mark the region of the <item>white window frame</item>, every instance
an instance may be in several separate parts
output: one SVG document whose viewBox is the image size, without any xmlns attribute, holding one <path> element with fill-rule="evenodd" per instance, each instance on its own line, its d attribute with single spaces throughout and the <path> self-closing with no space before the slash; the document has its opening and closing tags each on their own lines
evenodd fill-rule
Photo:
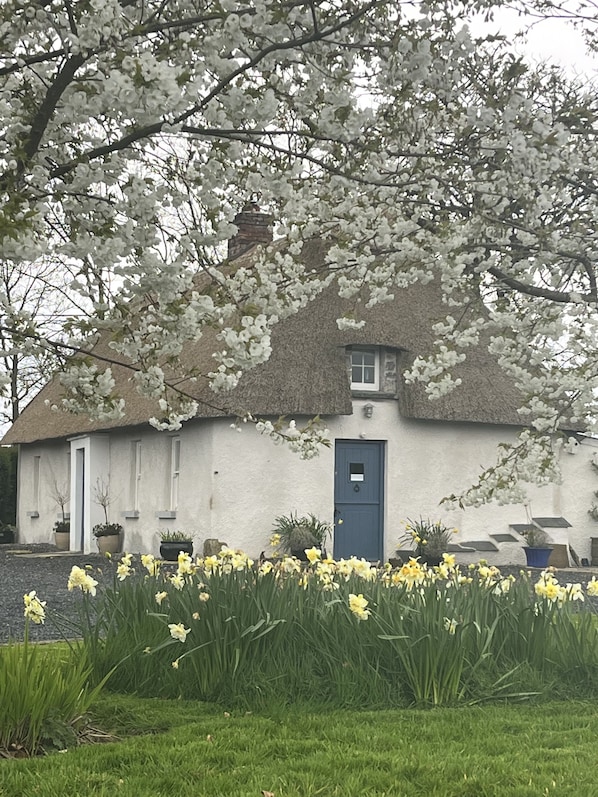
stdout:
<svg viewBox="0 0 598 797">
<path fill-rule="evenodd" d="M 40 508 L 40 498 L 41 476 L 41 455 L 33 455 L 33 508 L 34 512 L 38 513 Z"/>
<path fill-rule="evenodd" d="M 180 469 L 181 441 L 181 437 L 173 437 L 171 440 L 171 459 L 170 457 L 171 468 L 170 510 L 176 512 L 178 507 L 179 491 Z"/>
<path fill-rule="evenodd" d="M 352 391 L 368 391 L 375 392 L 379 391 L 380 377 L 380 353 L 378 348 L 374 347 L 353 347 L 350 352 L 351 384 Z M 354 363 L 353 362 L 353 355 L 358 353 L 363 354 L 370 354 L 374 356 L 374 380 L 372 383 L 360 381 L 354 381 L 353 376 Z M 363 363 L 356 365 L 363 369 Z"/>
<path fill-rule="evenodd" d="M 134 440 L 131 445 L 132 449 L 131 466 L 131 491 L 132 507 L 133 511 L 139 511 L 140 507 L 141 468 L 142 445 L 141 440 Z"/>
</svg>

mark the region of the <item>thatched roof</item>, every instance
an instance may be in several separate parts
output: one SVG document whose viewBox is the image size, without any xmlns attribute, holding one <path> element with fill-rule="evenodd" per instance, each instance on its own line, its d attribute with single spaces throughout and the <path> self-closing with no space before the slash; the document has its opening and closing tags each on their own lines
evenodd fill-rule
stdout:
<svg viewBox="0 0 598 797">
<path fill-rule="evenodd" d="M 258 416 L 332 416 L 352 413 L 352 399 L 346 364 L 346 347 L 353 345 L 377 345 L 397 350 L 399 370 L 404 372 L 416 356 L 431 352 L 434 337 L 431 326 L 447 315 L 438 284 L 432 283 L 395 290 L 395 300 L 368 309 L 360 308 L 360 315 L 366 322 L 364 329 L 345 331 L 338 330 L 336 319 L 354 308 L 331 287 L 297 314 L 278 324 L 272 332 L 272 355 L 268 362 L 244 374 L 237 388 L 230 394 L 214 395 L 205 380 L 184 383 L 185 389 L 199 401 L 198 417 L 206 418 L 233 415 L 247 410 Z M 399 379 L 398 406 L 402 415 L 408 418 L 506 424 L 521 424 L 516 411 L 520 398 L 484 345 L 468 350 L 466 363 L 454 370 L 464 383 L 456 391 L 438 401 L 428 401 L 423 385 L 406 385 Z M 6 444 L 27 443 L 143 424 L 153 415 L 160 415 L 155 403 L 140 396 L 129 380 L 131 371 L 117 365 L 113 370 L 119 392 L 126 400 L 126 417 L 117 421 L 99 422 L 61 412 L 53 412 L 47 404 L 60 404 L 61 388 L 57 380 L 52 380 L 26 408 L 2 441 Z M 209 329 L 198 344 L 186 348 L 184 356 L 189 363 L 205 372 L 215 369 L 212 353 L 221 347 Z M 322 262 L 324 246 L 316 241 L 304 247 L 304 258 L 314 263 Z M 468 311 L 478 316 L 483 310 L 478 300 Z M 250 253 L 235 261 L 247 265 L 251 260 Z M 100 344 L 100 351 L 109 352 Z"/>
</svg>

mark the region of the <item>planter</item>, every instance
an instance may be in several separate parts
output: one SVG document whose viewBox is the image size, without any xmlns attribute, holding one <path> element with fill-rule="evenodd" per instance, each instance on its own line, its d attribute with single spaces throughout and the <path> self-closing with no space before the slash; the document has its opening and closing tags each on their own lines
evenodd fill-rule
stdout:
<svg viewBox="0 0 598 797">
<path fill-rule="evenodd" d="M 119 553 L 121 550 L 121 534 L 115 534 L 113 535 L 108 535 L 97 537 L 96 539 L 99 552 L 103 554 L 109 553 L 110 554 Z"/>
<path fill-rule="evenodd" d="M 525 553 L 528 567 L 546 568 L 553 549 L 551 547 L 539 548 L 535 548 L 524 546 Z"/>
<path fill-rule="evenodd" d="M 178 558 L 179 553 L 183 552 L 191 556 L 193 555 L 193 541 L 162 541 L 160 544 L 160 555 L 163 560 L 167 561 L 176 562 Z"/>
<path fill-rule="evenodd" d="M 440 565 L 443 560 L 443 555 L 424 555 L 422 554 L 419 559 L 420 563 L 425 564 L 429 567 L 436 567 Z"/>
<path fill-rule="evenodd" d="M 307 562 L 308 558 L 305 552 L 306 549 L 298 548 L 290 548 L 290 555 L 303 562 Z M 311 545 L 307 547 L 312 547 Z"/>
<path fill-rule="evenodd" d="M 55 540 L 55 544 L 57 549 L 63 551 L 68 551 L 70 548 L 70 531 L 54 531 Z"/>
</svg>

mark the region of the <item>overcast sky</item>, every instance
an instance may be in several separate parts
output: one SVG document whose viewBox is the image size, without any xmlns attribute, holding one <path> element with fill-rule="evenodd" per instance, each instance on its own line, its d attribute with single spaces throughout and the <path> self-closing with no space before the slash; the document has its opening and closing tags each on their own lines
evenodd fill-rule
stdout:
<svg viewBox="0 0 598 797">
<path fill-rule="evenodd" d="M 564 67 L 570 74 L 593 80 L 598 79 L 598 57 L 587 55 L 587 49 L 581 32 L 570 23 L 562 20 L 552 19 L 541 20 L 532 25 L 528 32 L 527 44 L 513 42 L 515 35 L 523 26 L 523 18 L 506 8 L 498 14 L 493 22 L 488 24 L 487 29 L 506 35 L 520 53 L 526 53 L 535 61 L 542 61 L 546 60 Z M 482 23 L 476 21 L 474 30 Z"/>
</svg>

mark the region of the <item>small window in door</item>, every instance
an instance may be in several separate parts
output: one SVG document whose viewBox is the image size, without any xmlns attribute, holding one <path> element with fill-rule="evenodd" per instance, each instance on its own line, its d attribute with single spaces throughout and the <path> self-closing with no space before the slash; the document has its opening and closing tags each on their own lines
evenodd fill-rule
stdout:
<svg viewBox="0 0 598 797">
<path fill-rule="evenodd" d="M 355 463 L 351 462 L 349 465 L 349 478 L 351 482 L 363 482 L 365 479 L 365 470 L 364 463 Z"/>
</svg>

